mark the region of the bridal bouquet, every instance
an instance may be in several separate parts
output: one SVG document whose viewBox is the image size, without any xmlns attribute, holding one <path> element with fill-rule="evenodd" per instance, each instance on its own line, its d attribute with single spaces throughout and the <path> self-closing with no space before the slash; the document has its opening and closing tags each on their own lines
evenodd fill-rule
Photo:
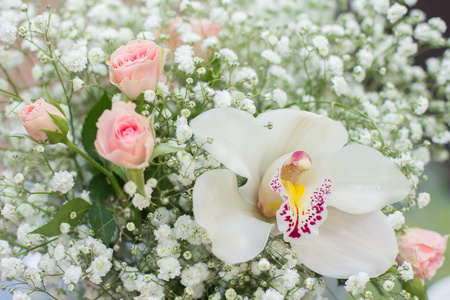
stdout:
<svg viewBox="0 0 450 300">
<path fill-rule="evenodd" d="M 227 0 L 61 1 L 56 7 L 13 1 L 1 1 L 0 47 L 1 145 L 0 206 L 1 210 L 0 269 L 3 290 L 9 290 L 14 300 L 29 299 L 42 292 L 49 299 L 332 299 L 426 299 L 424 284 L 443 263 L 447 237 L 424 229 L 407 227 L 407 211 L 425 208 L 431 199 L 427 192 L 416 193 L 417 185 L 428 178 L 422 174 L 428 161 L 448 161 L 450 136 L 450 50 L 443 57 L 427 59 L 426 68 L 414 65 L 414 57 L 426 49 L 450 46 L 442 34 L 448 29 L 442 18 L 428 18 L 414 6 L 417 0 L 271 0 L 239 1 Z"/>
</svg>

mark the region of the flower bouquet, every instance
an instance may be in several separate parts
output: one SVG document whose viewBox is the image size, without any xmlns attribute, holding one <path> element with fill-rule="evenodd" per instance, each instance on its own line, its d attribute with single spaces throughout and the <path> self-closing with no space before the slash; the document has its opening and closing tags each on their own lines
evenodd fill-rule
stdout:
<svg viewBox="0 0 450 300">
<path fill-rule="evenodd" d="M 346 294 L 353 299 L 426 299 L 424 281 L 431 278 L 443 263 L 447 237 L 420 228 L 408 228 L 405 217 L 411 209 L 423 209 L 430 200 L 429 193 L 415 193 L 427 162 L 448 160 L 450 97 L 450 52 L 427 60 L 426 69 L 414 64 L 414 57 L 423 50 L 450 45 L 442 36 L 447 24 L 439 18 L 427 19 L 423 12 L 414 8 L 416 1 L 362 0 L 192 1 L 188 0 L 104 1 L 66 0 L 56 6 L 27 4 L 18 1 L 2 1 L 0 33 L 0 92 L 2 104 L 0 199 L 1 203 L 0 268 L 3 290 L 9 290 L 15 300 L 43 295 L 48 299 L 344 299 Z"/>
</svg>

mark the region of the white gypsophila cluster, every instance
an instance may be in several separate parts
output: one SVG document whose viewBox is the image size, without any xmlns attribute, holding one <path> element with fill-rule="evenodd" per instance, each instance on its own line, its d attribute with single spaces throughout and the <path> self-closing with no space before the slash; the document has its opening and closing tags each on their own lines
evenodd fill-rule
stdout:
<svg viewBox="0 0 450 300">
<path fill-rule="evenodd" d="M 175 51 L 174 55 L 175 57 L 174 61 L 179 64 L 178 69 L 185 72 L 189 74 L 193 73 L 195 66 L 193 58 L 194 53 L 192 47 L 188 45 L 183 45 L 179 47 Z"/>
<path fill-rule="evenodd" d="M 8 22 L 2 22 L 2 24 L 0 26 L 0 40 L 5 43 L 8 44 L 12 44 L 16 41 L 17 29 L 15 26 Z"/>
<path fill-rule="evenodd" d="M 82 89 L 85 83 L 83 80 L 81 80 L 78 76 L 74 78 L 73 82 L 73 86 L 74 92 L 76 92 Z"/>
<path fill-rule="evenodd" d="M 65 53 L 61 58 L 61 62 L 66 66 L 69 71 L 74 72 L 79 72 L 83 71 L 86 67 L 88 61 L 86 55 L 80 50 L 75 50 Z"/>
<path fill-rule="evenodd" d="M 159 271 L 158 278 L 167 281 L 176 277 L 180 275 L 181 273 L 181 267 L 179 262 L 176 258 L 170 257 L 166 257 L 168 258 L 163 258 L 159 260 L 158 260 L 157 264 L 159 268 Z"/>
<path fill-rule="evenodd" d="M 402 264 L 402 265 L 398 267 L 398 271 L 402 279 L 406 281 L 411 280 L 414 278 L 414 271 L 410 263 L 406 261 Z"/>
<path fill-rule="evenodd" d="M 12 300 L 31 300 L 32 298 L 28 296 L 29 295 L 23 292 L 19 291 L 15 290 L 17 291 L 14 291 L 14 296 L 13 294 Z"/>
<path fill-rule="evenodd" d="M 281 62 L 281 58 L 277 53 L 270 49 L 265 49 L 260 55 L 268 61 L 275 64 L 280 64 Z"/>
<path fill-rule="evenodd" d="M 395 211 L 395 212 L 389 215 L 388 216 L 388 220 L 394 229 L 394 230 L 398 230 L 399 229 L 403 226 L 405 222 L 405 218 L 402 212 L 400 211 Z"/>
<path fill-rule="evenodd" d="M 422 209 L 428 205 L 430 201 L 430 194 L 425 192 L 423 192 L 418 194 L 417 201 L 418 207 Z"/>
<path fill-rule="evenodd" d="M 2 281 L 10 280 L 16 278 L 17 278 L 23 274 L 24 270 L 24 265 L 22 264 L 22 260 L 12 257 L 10 258 L 3 258 L 0 262 L 1 275 Z"/>
<path fill-rule="evenodd" d="M 177 140 L 181 142 L 182 143 L 184 143 L 192 137 L 192 130 L 189 126 L 187 120 L 184 116 L 180 116 L 182 117 L 178 117 L 176 123 L 176 134 Z"/>
<path fill-rule="evenodd" d="M 232 99 L 231 95 L 228 91 L 224 90 L 225 91 L 216 91 L 214 96 L 213 100 L 215 104 L 215 107 L 227 107 L 231 106 Z"/>
<path fill-rule="evenodd" d="M 73 176 L 70 172 L 66 171 L 59 171 L 54 174 L 49 184 L 53 191 L 58 192 L 65 194 L 71 190 L 75 184 L 73 177 Z"/>
<path fill-rule="evenodd" d="M 345 288 L 347 291 L 352 293 L 352 295 L 356 295 L 361 293 L 363 292 L 365 288 L 367 283 L 369 282 L 370 278 L 367 273 L 362 272 L 355 275 L 350 276 L 348 280 L 345 283 Z"/>
</svg>

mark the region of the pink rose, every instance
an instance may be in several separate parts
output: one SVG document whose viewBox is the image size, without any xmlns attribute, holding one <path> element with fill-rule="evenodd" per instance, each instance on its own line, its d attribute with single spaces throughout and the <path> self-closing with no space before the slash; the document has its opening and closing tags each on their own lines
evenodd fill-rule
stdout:
<svg viewBox="0 0 450 300">
<path fill-rule="evenodd" d="M 42 142 L 46 141 L 48 139 L 47 134 L 40 130 L 58 131 L 56 126 L 50 117 L 49 113 L 55 115 L 65 118 L 65 116 L 54 106 L 46 102 L 42 98 L 37 100 L 33 103 L 27 105 L 18 111 L 18 116 L 23 119 L 23 124 L 28 133 L 35 141 Z"/>
<path fill-rule="evenodd" d="M 192 32 L 198 35 L 201 39 L 193 44 L 193 49 L 196 56 L 206 59 L 209 57 L 211 50 L 203 50 L 202 46 L 204 39 L 214 36 L 219 38 L 219 33 L 222 28 L 222 26 L 218 24 L 214 23 L 208 19 L 191 19 L 189 24 Z M 170 40 L 164 42 L 167 47 L 173 51 L 175 51 L 179 46 L 184 44 L 181 40 L 177 28 L 184 21 L 180 18 L 176 18 L 171 20 L 169 25 L 168 32 L 170 36 Z"/>
<path fill-rule="evenodd" d="M 149 123 L 149 119 L 135 112 L 136 105 L 131 102 L 117 102 L 112 104 L 112 109 L 104 111 L 96 123 L 98 130 L 94 144 L 97 151 L 103 158 L 119 166 L 131 169 L 142 169 L 148 166 L 154 147 L 154 137 Z"/>
<path fill-rule="evenodd" d="M 444 254 L 446 247 L 448 235 L 444 236 L 432 231 L 416 228 L 408 229 L 398 237 L 399 251 L 399 255 L 396 260 L 401 264 L 406 260 L 412 265 L 415 275 L 423 284 L 425 278 L 430 279 L 435 275 L 437 269 L 438 269 L 444 264 Z"/>
<path fill-rule="evenodd" d="M 110 66 L 110 82 L 115 85 L 125 94 L 131 99 L 135 99 L 142 92 L 149 90 L 156 90 L 159 79 L 162 74 L 167 53 L 164 49 L 160 47 L 152 41 L 144 40 L 132 40 L 124 46 L 119 47 L 111 56 L 106 63 Z"/>
</svg>

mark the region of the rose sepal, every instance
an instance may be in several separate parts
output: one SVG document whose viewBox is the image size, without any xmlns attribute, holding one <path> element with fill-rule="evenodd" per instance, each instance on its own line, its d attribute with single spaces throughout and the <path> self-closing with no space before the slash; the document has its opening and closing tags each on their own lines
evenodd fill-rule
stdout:
<svg viewBox="0 0 450 300">
<path fill-rule="evenodd" d="M 61 142 L 66 138 L 68 131 L 68 125 L 66 119 L 60 116 L 53 114 L 52 114 L 47 111 L 48 114 L 58 130 L 56 131 L 41 129 L 41 131 L 45 133 L 47 135 L 49 143 L 52 144 L 57 144 Z"/>
</svg>

